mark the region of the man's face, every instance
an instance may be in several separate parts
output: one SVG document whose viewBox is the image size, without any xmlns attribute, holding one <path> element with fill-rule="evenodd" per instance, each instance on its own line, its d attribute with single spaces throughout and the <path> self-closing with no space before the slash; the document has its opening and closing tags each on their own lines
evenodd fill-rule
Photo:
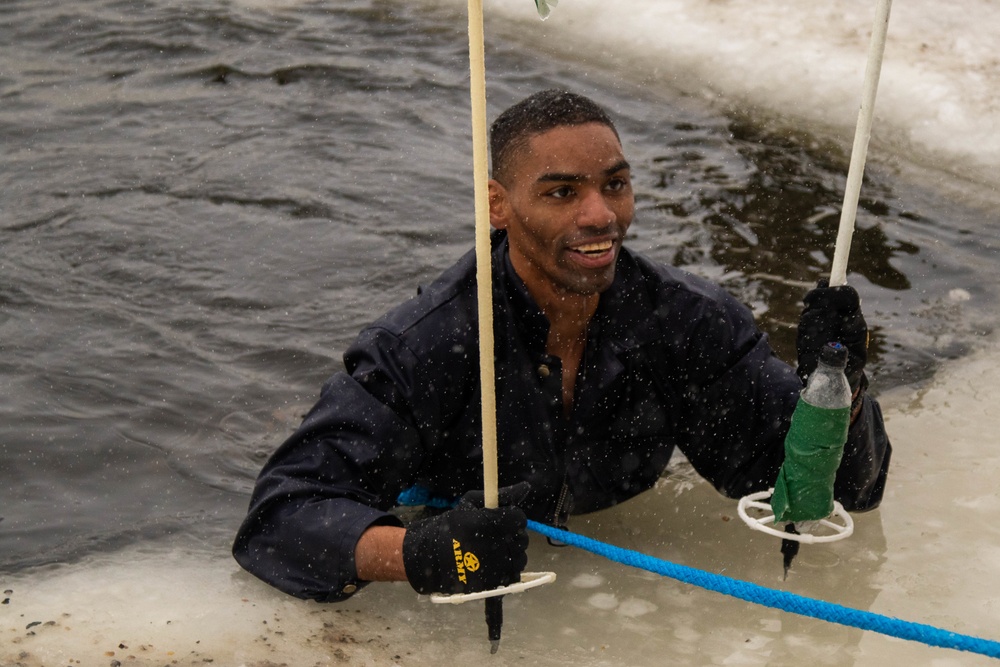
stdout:
<svg viewBox="0 0 1000 667">
<path fill-rule="evenodd" d="M 634 215 L 634 202 L 629 168 L 620 143 L 611 128 L 599 123 L 558 127 L 531 137 L 527 145 L 512 156 L 504 177 L 506 186 L 491 181 L 491 221 L 494 227 L 507 230 L 512 264 L 533 295 L 564 296 L 568 293 L 585 296 L 599 294 L 611 285 L 621 244 Z"/>
</svg>

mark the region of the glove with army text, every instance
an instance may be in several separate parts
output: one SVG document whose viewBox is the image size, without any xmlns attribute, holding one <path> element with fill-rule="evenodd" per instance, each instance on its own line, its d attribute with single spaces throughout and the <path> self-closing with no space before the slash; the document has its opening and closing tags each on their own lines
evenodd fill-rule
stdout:
<svg viewBox="0 0 1000 667">
<path fill-rule="evenodd" d="M 861 384 L 866 361 L 869 336 L 868 328 L 860 307 L 860 297 L 855 289 L 847 285 L 829 287 L 828 281 L 824 279 L 804 297 L 805 306 L 800 317 L 796 344 L 798 359 L 797 373 L 804 383 L 816 367 L 821 349 L 829 342 L 839 342 L 847 348 L 849 354 L 845 372 L 852 391 L 856 392 Z"/>
<path fill-rule="evenodd" d="M 420 594 L 440 593 L 451 594 L 479 592 L 518 582 L 527 562 L 528 539 L 525 513 L 515 505 L 525 497 L 529 489 L 528 482 L 523 482 L 499 490 L 499 508 L 483 509 L 483 491 L 466 493 L 455 508 L 431 518 L 415 521 L 407 528 L 403 543 L 403 559 L 406 575 L 412 587 Z"/>
</svg>

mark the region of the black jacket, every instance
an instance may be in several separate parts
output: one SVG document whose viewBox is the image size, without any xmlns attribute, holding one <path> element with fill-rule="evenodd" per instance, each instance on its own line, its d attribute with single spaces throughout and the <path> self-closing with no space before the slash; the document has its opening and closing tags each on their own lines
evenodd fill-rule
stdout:
<svg viewBox="0 0 1000 667">
<path fill-rule="evenodd" d="M 585 356 L 580 365 L 571 418 L 563 417 L 560 360 L 545 354 L 548 323 L 509 264 L 505 235 L 493 235 L 495 355 L 500 486 L 528 479 L 532 490 L 523 507 L 531 519 L 559 524 L 567 514 L 590 512 L 616 504 L 654 486 L 677 446 L 700 474 L 727 496 L 736 497 L 772 486 L 783 458 L 783 439 L 802 384 L 792 368 L 776 358 L 748 309 L 716 285 L 622 249 L 613 286 L 603 294 L 589 328 Z M 402 491 L 418 482 L 438 495 L 453 496 L 482 487 L 481 432 L 475 256 L 470 252 L 425 290 L 365 329 L 344 356 L 346 369 L 325 383 L 318 403 L 262 470 L 233 550 L 237 561 L 250 572 L 291 595 L 325 601 L 343 599 L 358 589 L 353 554 L 358 537 L 373 523 L 400 524 L 389 511 Z M 870 509 L 881 500 L 891 450 L 876 401 L 868 398 L 850 431 L 834 494 L 849 510 Z"/>
</svg>

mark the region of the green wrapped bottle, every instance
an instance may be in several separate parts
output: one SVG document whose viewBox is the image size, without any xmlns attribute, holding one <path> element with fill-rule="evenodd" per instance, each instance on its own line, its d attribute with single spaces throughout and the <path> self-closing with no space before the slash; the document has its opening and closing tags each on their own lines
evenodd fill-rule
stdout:
<svg viewBox="0 0 1000 667">
<path fill-rule="evenodd" d="M 851 391 L 844 372 L 847 359 L 847 349 L 838 343 L 829 343 L 822 349 L 816 370 L 810 375 L 792 416 L 790 428 L 785 440 L 785 459 L 779 471 L 771 501 L 775 522 L 797 522 L 823 519 L 832 513 L 834 480 L 842 457 L 850 420 Z"/>
</svg>

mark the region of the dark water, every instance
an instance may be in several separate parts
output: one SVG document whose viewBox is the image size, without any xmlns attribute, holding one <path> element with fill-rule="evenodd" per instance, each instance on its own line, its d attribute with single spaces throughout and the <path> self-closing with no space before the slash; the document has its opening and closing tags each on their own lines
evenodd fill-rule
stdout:
<svg viewBox="0 0 1000 667">
<path fill-rule="evenodd" d="M 227 540 L 241 516 L 253 478 L 266 456 L 297 422 L 359 328 L 448 266 L 473 243 L 465 17 L 457 8 L 410 2 L 342 0 L 264 8 L 229 2 L 159 0 L 48 2 L 6 0 L 0 4 L 0 512 L 0 568 L 9 570 L 181 532 L 211 540 Z M 625 75 L 561 61 L 495 23 L 488 51 L 490 116 L 536 89 L 562 85 L 590 95 L 613 110 L 635 170 L 639 208 L 630 246 L 720 281 L 754 308 L 783 358 L 793 359 L 793 328 L 804 289 L 829 269 L 847 163 L 846 151 L 809 136 L 767 130 L 759 119 L 722 114 L 701 102 L 640 85 Z M 871 367 L 877 389 L 926 378 L 941 360 L 960 356 L 993 328 L 997 218 L 906 183 L 874 164 L 864 191 L 849 281 L 861 291 L 875 336 Z M 966 290 L 968 301 L 948 297 L 955 288 Z"/>
</svg>

